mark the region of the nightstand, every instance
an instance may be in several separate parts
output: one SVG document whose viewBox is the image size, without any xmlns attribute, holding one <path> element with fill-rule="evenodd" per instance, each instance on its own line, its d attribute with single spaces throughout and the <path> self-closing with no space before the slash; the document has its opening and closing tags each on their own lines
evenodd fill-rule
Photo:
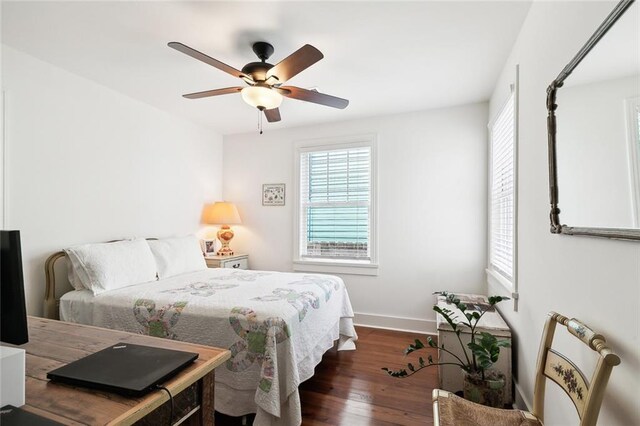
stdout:
<svg viewBox="0 0 640 426">
<path fill-rule="evenodd" d="M 218 255 L 214 256 L 205 256 L 206 263 L 209 268 L 223 268 L 244 269 L 244 270 L 248 269 L 248 254 L 236 254 L 234 255 L 228 255 L 222 256 Z"/>
</svg>

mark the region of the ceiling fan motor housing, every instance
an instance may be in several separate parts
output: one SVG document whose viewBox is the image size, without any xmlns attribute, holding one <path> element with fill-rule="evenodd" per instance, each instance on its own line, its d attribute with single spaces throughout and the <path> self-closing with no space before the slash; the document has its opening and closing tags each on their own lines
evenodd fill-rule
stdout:
<svg viewBox="0 0 640 426">
<path fill-rule="evenodd" d="M 273 67 L 274 65 L 264 62 L 252 62 L 247 64 L 243 67 L 241 71 L 245 74 L 250 75 L 255 82 L 261 82 L 266 80 L 266 75 L 267 71 Z"/>
<path fill-rule="evenodd" d="M 274 48 L 270 43 L 260 41 L 254 43 L 252 46 L 253 51 L 262 62 L 252 62 L 247 64 L 242 68 L 242 72 L 251 76 L 254 81 L 259 82 L 265 81 L 267 71 L 275 65 L 267 63 L 266 61 L 274 52 Z"/>
</svg>

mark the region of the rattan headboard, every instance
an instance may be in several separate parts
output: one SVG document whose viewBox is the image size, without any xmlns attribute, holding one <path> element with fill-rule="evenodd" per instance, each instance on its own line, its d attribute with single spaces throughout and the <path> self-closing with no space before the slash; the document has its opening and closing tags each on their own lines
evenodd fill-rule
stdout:
<svg viewBox="0 0 640 426">
<path fill-rule="evenodd" d="M 44 318 L 59 319 L 59 297 L 56 297 L 56 270 L 55 272 L 56 262 L 63 258 L 67 259 L 65 252 L 59 251 L 48 257 L 45 263 L 45 286 L 44 307 Z M 68 289 L 72 289 L 70 285 Z"/>
</svg>

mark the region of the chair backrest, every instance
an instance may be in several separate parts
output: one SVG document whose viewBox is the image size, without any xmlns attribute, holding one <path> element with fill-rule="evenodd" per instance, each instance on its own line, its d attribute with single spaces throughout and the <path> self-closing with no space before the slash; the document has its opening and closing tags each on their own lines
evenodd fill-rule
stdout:
<svg viewBox="0 0 640 426">
<path fill-rule="evenodd" d="M 545 324 L 538 356 L 536 377 L 535 381 L 533 414 L 544 422 L 544 401 L 546 380 L 549 379 L 558 384 L 571 399 L 580 417 L 580 426 L 591 426 L 596 424 L 607 383 L 614 366 L 620 364 L 620 358 L 607 347 L 605 338 L 578 320 L 569 318 L 554 312 L 550 312 Z M 599 357 L 590 381 L 585 376 L 572 361 L 560 353 L 551 348 L 557 323 L 565 326 L 570 333 L 598 353 Z"/>
</svg>

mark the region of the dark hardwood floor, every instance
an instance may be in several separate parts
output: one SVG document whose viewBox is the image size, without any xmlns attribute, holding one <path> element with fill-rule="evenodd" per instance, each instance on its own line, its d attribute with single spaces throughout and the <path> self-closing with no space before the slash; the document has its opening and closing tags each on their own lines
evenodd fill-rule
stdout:
<svg viewBox="0 0 640 426">
<path fill-rule="evenodd" d="M 437 385 L 437 368 L 430 367 L 409 378 L 403 379 L 392 378 L 382 371 L 382 367 L 396 368 L 404 366 L 407 360 L 403 355 L 403 350 L 417 337 L 426 337 L 412 333 L 357 327 L 358 339 L 356 351 L 337 352 L 334 348 L 325 354 L 313 377 L 300 386 L 303 421 L 304 426 L 327 425 L 430 425 L 433 421 L 432 415 L 431 392 Z M 437 351 L 432 349 L 421 350 L 424 359 L 430 354 L 437 359 Z"/>
<path fill-rule="evenodd" d="M 314 376 L 300 386 L 303 426 L 339 425 L 352 426 L 385 425 L 433 425 L 431 398 L 432 389 L 437 387 L 437 367 L 430 367 L 409 378 L 403 379 L 392 378 L 382 371 L 382 367 L 396 368 L 403 367 L 409 359 L 418 358 L 412 355 L 405 359 L 403 350 L 418 337 L 424 340 L 424 336 L 418 334 L 361 327 L 356 327 L 359 338 L 356 351 L 338 351 L 334 348 L 324 354 L 322 362 L 316 367 Z M 225 416 L 216 416 L 216 424 L 222 426 L 243 424 L 237 419 L 232 419 Z M 430 353 L 436 360 L 438 352 L 433 349 L 425 349 L 420 354 L 425 360 Z"/>
</svg>

